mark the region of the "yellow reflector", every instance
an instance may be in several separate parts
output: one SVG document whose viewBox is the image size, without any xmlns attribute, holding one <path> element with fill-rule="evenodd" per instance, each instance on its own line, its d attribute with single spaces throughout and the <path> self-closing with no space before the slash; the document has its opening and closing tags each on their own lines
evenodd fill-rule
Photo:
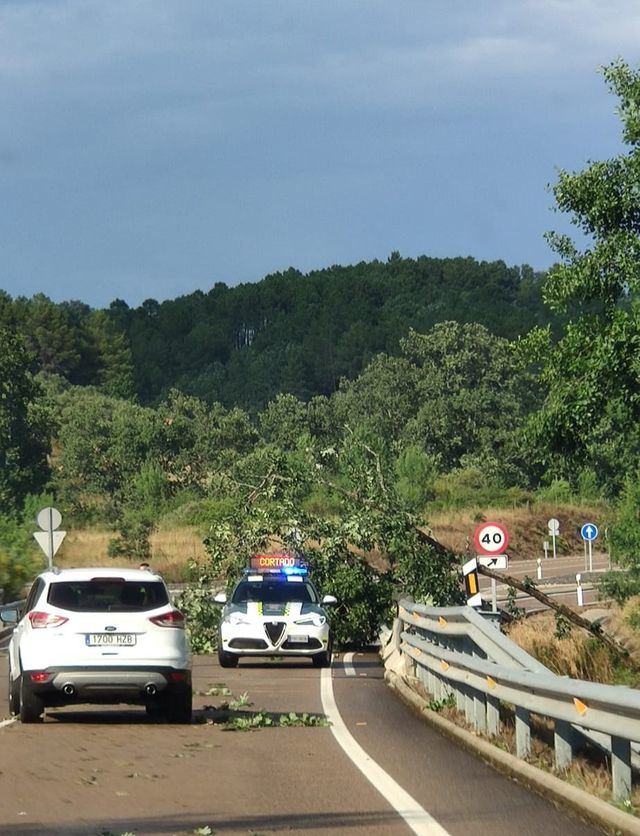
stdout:
<svg viewBox="0 0 640 836">
<path fill-rule="evenodd" d="M 491 689 L 495 688 L 497 684 L 496 681 L 489 676 L 486 677 L 488 687 Z"/>
<path fill-rule="evenodd" d="M 576 709 L 580 715 L 584 715 L 586 713 L 587 709 L 587 705 L 583 703 L 583 702 L 576 698 L 574 698 L 574 704 L 576 708 Z"/>
<path fill-rule="evenodd" d="M 445 660 L 441 660 L 440 663 L 441 668 L 445 671 L 449 669 L 450 665 Z"/>
<path fill-rule="evenodd" d="M 476 594 L 478 591 L 477 581 L 477 577 L 475 573 L 469 573 L 468 578 L 469 594 L 472 595 Z"/>
<path fill-rule="evenodd" d="M 441 615 L 438 619 L 438 622 L 440 626 L 445 626 L 447 623 L 446 619 L 443 617 Z"/>
</svg>

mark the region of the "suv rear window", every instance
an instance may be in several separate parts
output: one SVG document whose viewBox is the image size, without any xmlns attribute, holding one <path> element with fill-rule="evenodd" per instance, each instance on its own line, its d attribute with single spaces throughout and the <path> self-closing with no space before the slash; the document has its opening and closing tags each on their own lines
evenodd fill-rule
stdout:
<svg viewBox="0 0 640 836">
<path fill-rule="evenodd" d="M 47 600 L 50 605 L 63 609 L 80 612 L 137 612 L 151 610 L 166 605 L 169 601 L 166 587 L 162 581 L 126 581 L 121 578 L 97 578 L 85 581 L 63 581 L 52 583 L 49 588 Z"/>
</svg>

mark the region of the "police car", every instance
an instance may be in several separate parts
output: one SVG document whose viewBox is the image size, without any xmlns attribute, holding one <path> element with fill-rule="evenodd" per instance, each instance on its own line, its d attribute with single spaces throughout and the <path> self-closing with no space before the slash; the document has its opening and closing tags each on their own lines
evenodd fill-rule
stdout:
<svg viewBox="0 0 640 836">
<path fill-rule="evenodd" d="M 241 656 L 307 656 L 317 666 L 329 666 L 331 662 L 332 646 L 329 623 L 325 607 L 337 603 L 335 596 L 326 595 L 321 599 L 315 586 L 309 577 L 308 568 L 300 556 L 288 553 L 260 554 L 251 558 L 250 566 L 229 597 L 224 592 L 216 595 L 214 601 L 225 605 L 222 614 L 218 646 L 219 661 L 222 667 L 235 667 Z"/>
</svg>

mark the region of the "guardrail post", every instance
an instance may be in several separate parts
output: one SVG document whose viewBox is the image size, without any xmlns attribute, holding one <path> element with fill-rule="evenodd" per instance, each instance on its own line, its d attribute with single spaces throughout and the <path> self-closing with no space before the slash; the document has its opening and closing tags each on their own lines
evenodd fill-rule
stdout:
<svg viewBox="0 0 640 836">
<path fill-rule="evenodd" d="M 474 691 L 474 723 L 476 731 L 479 733 L 485 732 L 487 723 L 486 698 L 482 692 Z"/>
<path fill-rule="evenodd" d="M 474 705 L 473 692 L 469 686 L 465 685 L 464 688 L 465 702 L 464 706 L 465 716 L 465 721 L 472 725 L 474 718 Z"/>
<path fill-rule="evenodd" d="M 442 684 L 441 679 L 438 675 L 434 673 L 432 678 L 433 684 L 433 695 L 435 700 L 440 700 L 442 696 Z"/>
<path fill-rule="evenodd" d="M 465 708 L 465 697 L 463 687 L 457 683 L 454 685 L 456 702 L 456 707 L 459 712 L 463 712 Z"/>
<path fill-rule="evenodd" d="M 435 677 L 432 671 L 428 668 L 426 668 L 427 686 L 427 690 L 431 697 L 435 699 L 435 692 L 436 686 Z"/>
<path fill-rule="evenodd" d="M 403 632 L 404 626 L 402 618 L 399 616 L 393 620 L 392 635 L 392 645 L 400 654 L 401 650 L 401 633 Z"/>
<path fill-rule="evenodd" d="M 576 733 L 570 723 L 560 720 L 555 720 L 554 727 L 554 743 L 555 765 L 557 771 L 565 771 L 571 764 L 575 749 Z"/>
<path fill-rule="evenodd" d="M 619 801 L 625 800 L 629 798 L 631 791 L 631 750 L 630 741 L 611 735 L 612 771 L 613 795 L 614 800 Z"/>
<path fill-rule="evenodd" d="M 486 699 L 487 703 L 486 708 L 487 716 L 487 731 L 490 736 L 498 736 L 500 732 L 500 703 L 498 699 L 488 694 Z"/>
<path fill-rule="evenodd" d="M 516 705 L 515 712 L 516 746 L 516 753 L 518 758 L 525 759 L 529 756 L 531 750 L 530 721 L 529 711 Z"/>
</svg>

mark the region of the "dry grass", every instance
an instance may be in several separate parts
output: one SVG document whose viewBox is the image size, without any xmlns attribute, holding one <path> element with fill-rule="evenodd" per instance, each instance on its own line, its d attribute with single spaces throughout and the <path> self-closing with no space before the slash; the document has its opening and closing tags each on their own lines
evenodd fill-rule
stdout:
<svg viewBox="0 0 640 836">
<path fill-rule="evenodd" d="M 640 688 L 640 597 L 629 600 L 623 609 L 612 603 L 602 628 L 612 636 L 629 651 L 635 666 L 626 664 L 611 653 L 606 646 L 585 631 L 571 625 L 568 634 L 562 637 L 557 637 L 555 616 L 548 611 L 513 623 L 504 629 L 510 638 L 527 652 L 559 675 L 566 675 L 572 678 L 608 684 L 621 684 Z"/>
<path fill-rule="evenodd" d="M 203 545 L 202 538 L 194 528 L 161 528 L 150 537 L 152 553 L 150 562 L 153 568 L 160 572 L 168 581 L 175 582 L 186 581 L 189 561 L 203 559 L 206 553 Z M 114 532 L 108 530 L 82 529 L 69 532 L 56 558 L 56 564 L 63 567 L 99 566 L 130 567 L 136 563 L 124 557 L 113 558 L 108 556 L 108 543 L 114 536 Z"/>
<path fill-rule="evenodd" d="M 581 553 L 584 544 L 580 536 L 580 527 L 586 519 L 601 519 L 602 510 L 594 506 L 564 505 L 560 508 L 551 504 L 537 503 L 512 508 L 497 508 L 469 509 L 437 512 L 429 516 L 428 524 L 436 538 L 446 546 L 459 553 L 464 553 L 468 550 L 473 551 L 473 535 L 478 523 L 485 521 L 498 521 L 507 526 L 510 538 L 509 556 L 513 559 L 529 559 L 541 556 L 543 540 L 548 540 L 547 521 L 551 518 L 557 518 L 560 523 L 560 536 L 557 542 L 558 554 Z"/>
<path fill-rule="evenodd" d="M 622 608 L 616 607 L 612 609 L 612 613 L 608 623 L 608 628 L 615 634 L 618 639 L 640 664 L 640 596 L 634 596 L 628 600 Z"/>
<path fill-rule="evenodd" d="M 558 675 L 566 675 L 572 678 L 604 683 L 612 683 L 615 679 L 615 664 L 608 649 L 602 644 L 582 630 L 573 626 L 565 637 L 560 638 L 555 635 L 556 627 L 555 616 L 550 613 L 543 613 L 511 624 L 505 629 L 511 639 L 528 653 L 536 658 Z"/>
</svg>

